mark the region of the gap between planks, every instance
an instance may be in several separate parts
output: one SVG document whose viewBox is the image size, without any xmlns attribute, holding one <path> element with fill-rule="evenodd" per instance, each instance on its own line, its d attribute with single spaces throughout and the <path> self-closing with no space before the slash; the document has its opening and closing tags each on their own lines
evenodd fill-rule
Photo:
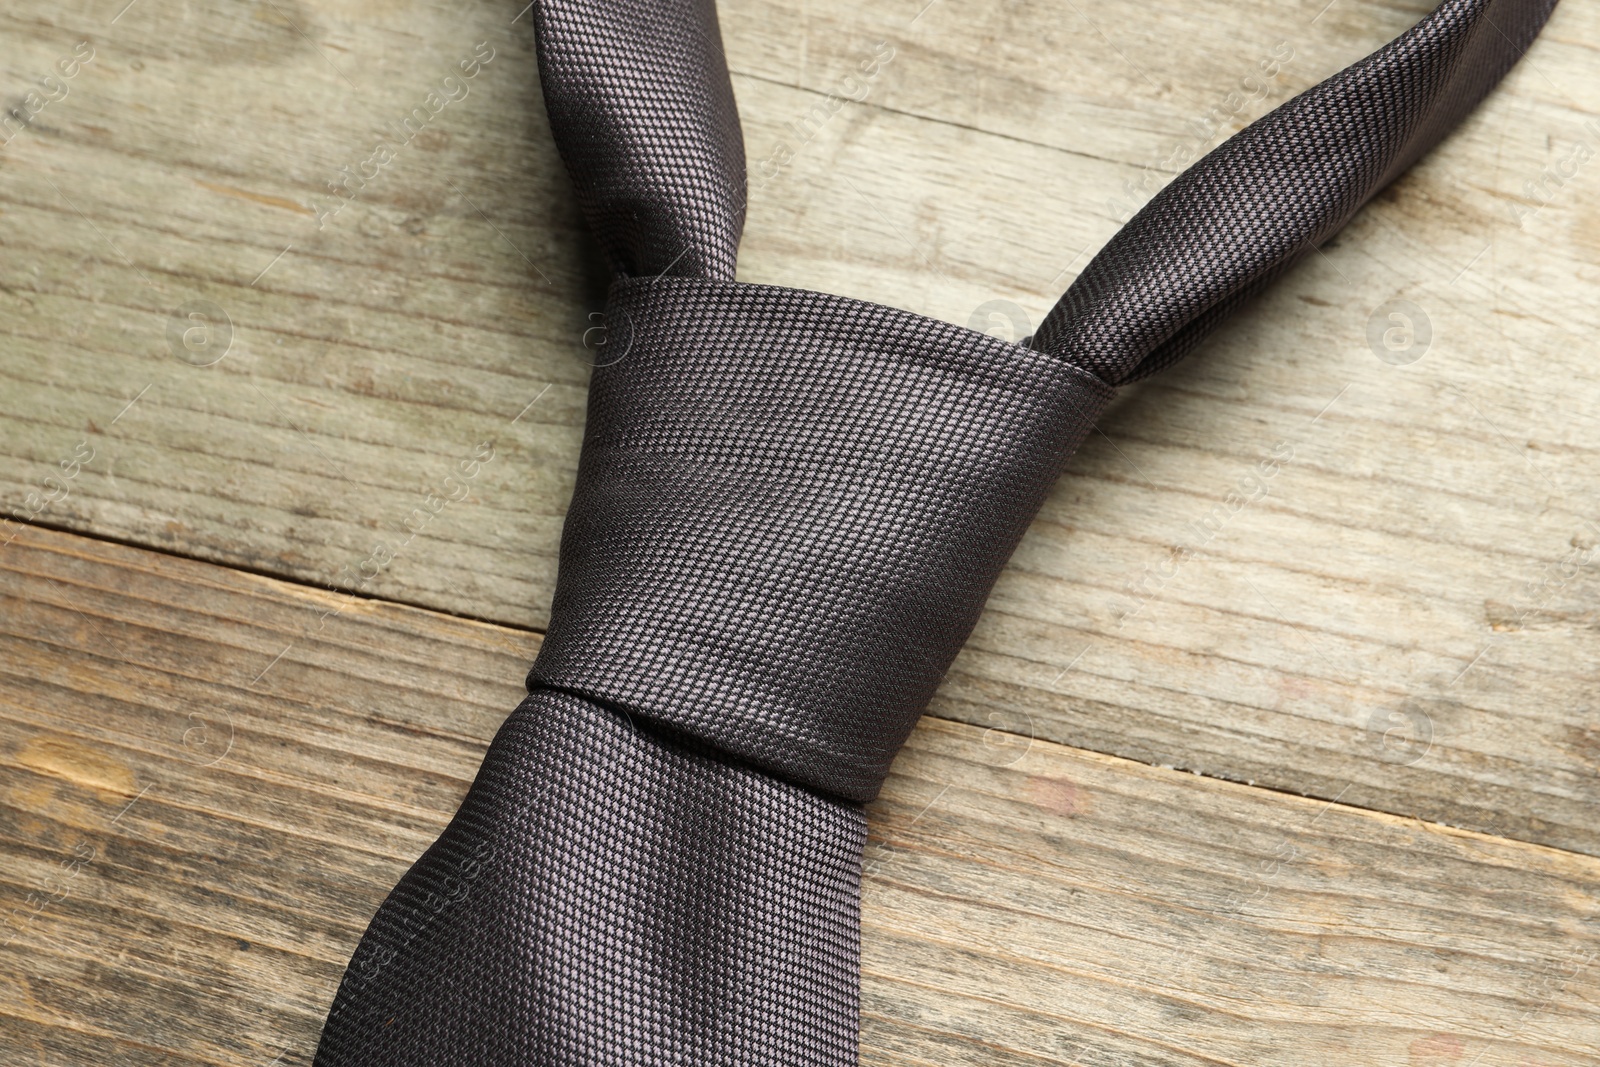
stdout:
<svg viewBox="0 0 1600 1067">
<path fill-rule="evenodd" d="M 922 718 L 983 731 L 985 735 L 1000 734 L 1023 742 L 1055 745 L 1084 757 L 1116 765 L 1138 766 L 1184 778 L 1198 778 L 1229 786 L 1282 797 L 1292 802 L 1321 806 L 1323 812 L 1335 808 L 1369 816 L 1391 825 L 1415 825 L 1428 832 L 1479 840 L 1501 842 L 1589 859 L 1585 853 L 1545 843 L 1492 834 L 1340 801 L 1338 796 L 1330 799 L 1201 771 L 1185 770 L 1137 760 L 1095 749 L 1067 745 L 997 726 L 982 727 L 929 711 Z M 155 556 L 248 575 L 312 596 L 352 597 L 372 604 L 392 606 L 443 618 L 450 618 L 528 637 L 543 638 L 542 630 L 383 596 L 320 585 L 262 569 L 225 564 L 112 536 L 86 532 L 44 522 L 12 520 L 19 526 L 47 531 L 67 539 L 101 543 Z M 96 561 L 92 555 L 77 554 L 84 561 Z M 70 551 L 65 545 L 50 550 Z"/>
</svg>

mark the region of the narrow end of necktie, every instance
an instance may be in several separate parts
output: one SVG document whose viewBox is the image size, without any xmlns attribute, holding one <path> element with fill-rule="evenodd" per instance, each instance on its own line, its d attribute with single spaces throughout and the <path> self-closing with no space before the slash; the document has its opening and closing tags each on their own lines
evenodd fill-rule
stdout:
<svg viewBox="0 0 1600 1067">
<path fill-rule="evenodd" d="M 1533 42 L 1557 0 L 1445 0 L 1395 41 L 1264 115 L 1177 176 L 1106 243 L 1046 317 L 1030 345 L 1085 367 L 1115 386 L 1142 378 L 1178 362 L 1236 310 L 1346 225 L 1359 209 L 1456 126 L 1505 75 Z"/>
<path fill-rule="evenodd" d="M 746 168 L 742 130 L 723 51 L 715 4 L 709 0 L 540 0 L 534 6 L 540 72 L 551 129 L 597 243 L 617 275 L 634 277 L 675 276 L 733 280 L 746 206 Z"/>
</svg>

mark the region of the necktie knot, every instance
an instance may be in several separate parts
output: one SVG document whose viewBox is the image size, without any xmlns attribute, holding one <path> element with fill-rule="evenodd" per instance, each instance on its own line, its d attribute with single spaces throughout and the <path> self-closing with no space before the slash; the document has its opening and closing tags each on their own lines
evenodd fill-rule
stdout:
<svg viewBox="0 0 1600 1067">
<path fill-rule="evenodd" d="M 848 298 L 768 286 L 666 278 L 625 280 L 613 287 L 607 320 L 626 324 L 627 354 L 595 370 L 576 492 L 566 520 L 551 624 L 528 684 L 577 692 L 702 741 L 770 773 L 840 798 L 862 802 L 875 796 L 892 760 L 975 624 L 989 590 L 1064 464 L 1113 393 L 1109 385 L 1068 363 L 975 331 Z"/>
</svg>

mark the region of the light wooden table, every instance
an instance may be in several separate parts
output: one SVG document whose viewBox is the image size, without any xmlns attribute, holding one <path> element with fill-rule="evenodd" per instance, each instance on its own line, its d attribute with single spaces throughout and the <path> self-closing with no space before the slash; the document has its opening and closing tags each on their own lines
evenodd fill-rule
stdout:
<svg viewBox="0 0 1600 1067">
<path fill-rule="evenodd" d="M 544 123 L 527 17 L 520 4 L 311 0 L 12 0 L 0 21 L 0 481 L 0 915 L 0 1064 L 307 1064 L 339 974 L 376 903 L 453 812 L 538 643 L 580 436 L 588 367 L 582 339 L 605 288 Z M 1486 1067 L 1600 1063 L 1600 472 L 1593 432 L 1600 407 L 1600 10 L 1569 0 L 1503 87 L 1444 145 L 1181 367 L 1124 393 L 1047 503 L 871 816 L 864 907 L 863 1060 L 876 1064 L 1411 1064 Z M 1404 30 L 1419 7 L 1369 2 L 724 0 L 723 28 L 753 174 L 741 278 L 847 293 L 982 328 L 1025 333 L 1171 166 Z M 466 57 L 479 73 L 349 202 L 328 188 Z M 412 532 L 405 521 L 460 458 L 487 440 L 495 450 L 470 493 Z"/>
</svg>

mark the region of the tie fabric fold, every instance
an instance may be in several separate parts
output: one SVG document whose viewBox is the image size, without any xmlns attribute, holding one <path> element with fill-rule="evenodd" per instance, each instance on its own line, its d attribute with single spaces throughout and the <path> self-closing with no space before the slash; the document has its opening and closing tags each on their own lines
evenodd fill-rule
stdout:
<svg viewBox="0 0 1600 1067">
<path fill-rule="evenodd" d="M 529 693 L 498 733 L 459 812 L 377 911 L 343 978 L 314 1059 L 318 1067 L 844 1067 L 857 1062 L 860 874 L 867 802 L 977 620 L 993 583 L 1071 454 L 1119 385 L 1177 361 L 1230 311 L 1326 238 L 1465 115 L 1528 46 L 1553 0 L 1448 0 L 1397 41 L 1259 120 L 1177 178 L 1101 250 L 1026 346 L 850 298 L 733 280 L 746 193 L 738 118 L 711 0 L 535 0 L 540 69 L 553 134 L 615 279 L 608 302 L 608 360 L 595 370 L 574 498 L 565 525 L 549 632 L 527 680 Z"/>
</svg>

